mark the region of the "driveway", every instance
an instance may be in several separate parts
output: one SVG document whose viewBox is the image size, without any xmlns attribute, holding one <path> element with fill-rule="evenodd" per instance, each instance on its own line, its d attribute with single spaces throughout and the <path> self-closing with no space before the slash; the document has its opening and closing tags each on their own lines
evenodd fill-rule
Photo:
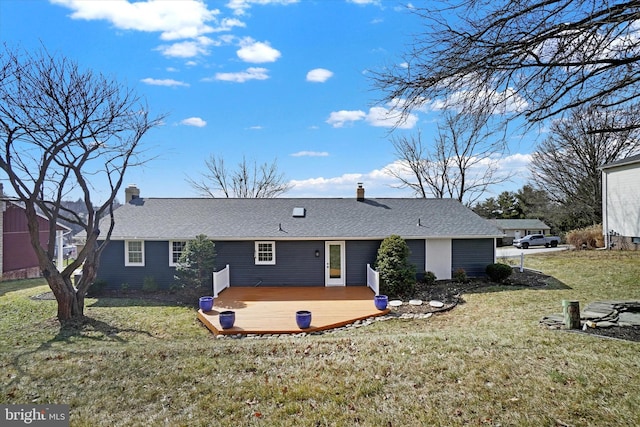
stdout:
<svg viewBox="0 0 640 427">
<path fill-rule="evenodd" d="M 504 257 L 511 257 L 520 256 L 521 252 L 527 255 L 532 255 L 541 253 L 562 251 L 569 249 L 569 245 L 560 245 L 555 248 L 545 248 L 544 246 L 536 247 L 531 247 L 525 250 L 516 248 L 517 247 L 511 246 L 497 247 L 496 254 L 497 258 Z"/>
</svg>

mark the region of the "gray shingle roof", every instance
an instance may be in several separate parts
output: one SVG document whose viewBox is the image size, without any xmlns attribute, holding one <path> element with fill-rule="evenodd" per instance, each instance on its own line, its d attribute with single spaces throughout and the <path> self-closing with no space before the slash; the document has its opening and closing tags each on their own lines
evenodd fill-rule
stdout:
<svg viewBox="0 0 640 427">
<path fill-rule="evenodd" d="M 489 222 L 477 215 L 457 201 L 449 199 L 411 199 L 391 198 L 358 200 L 337 198 L 318 198 L 227 199 L 139 198 L 116 209 L 114 213 L 116 224 L 111 239 L 178 240 L 191 239 L 200 233 L 217 240 L 269 239 L 274 240 L 297 239 L 382 239 L 394 233 L 406 238 L 443 237 L 500 237 L 503 233 Z M 305 217 L 293 217 L 293 208 L 305 208 Z M 105 223 L 100 229 L 108 228 Z"/>
<path fill-rule="evenodd" d="M 495 222 L 498 227 L 504 230 L 509 229 L 529 229 L 527 230 L 536 229 L 549 229 L 551 228 L 539 219 L 496 219 Z"/>
</svg>

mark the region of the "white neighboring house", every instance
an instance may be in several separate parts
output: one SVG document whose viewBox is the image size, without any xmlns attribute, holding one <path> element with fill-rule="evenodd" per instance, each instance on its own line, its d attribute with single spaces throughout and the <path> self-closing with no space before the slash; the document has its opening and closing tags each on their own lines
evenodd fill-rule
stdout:
<svg viewBox="0 0 640 427">
<path fill-rule="evenodd" d="M 527 235 L 534 234 L 541 234 L 548 235 L 550 232 L 550 227 L 542 221 L 538 219 L 495 219 L 490 221 L 494 223 L 497 227 L 503 231 L 504 235 L 502 242 L 503 245 L 511 245 L 514 239 L 519 239 Z"/>
<path fill-rule="evenodd" d="M 640 154 L 604 165 L 602 169 L 603 232 L 606 247 L 619 249 L 640 250 Z"/>
</svg>

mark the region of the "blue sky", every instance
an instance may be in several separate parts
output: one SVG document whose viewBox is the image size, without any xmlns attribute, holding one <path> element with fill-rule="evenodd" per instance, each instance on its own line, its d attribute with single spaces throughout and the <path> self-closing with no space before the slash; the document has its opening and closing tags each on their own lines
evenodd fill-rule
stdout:
<svg viewBox="0 0 640 427">
<path fill-rule="evenodd" d="M 383 95 L 375 91 L 367 72 L 402 62 L 402 55 L 421 28 L 419 20 L 400 2 L 364 0 L 287 0 L 171 1 L 1 0 L 0 5 L 0 41 L 32 50 L 44 45 L 49 51 L 67 56 L 87 68 L 112 76 L 144 97 L 152 112 L 169 114 L 163 125 L 152 130 L 143 141 L 154 161 L 126 173 L 125 184 L 137 183 L 143 197 L 189 197 L 198 195 L 185 180 L 189 177 L 197 179 L 205 169 L 204 160 L 214 153 L 233 167 L 245 157 L 251 162 L 270 163 L 277 158 L 279 169 L 294 186 L 285 197 L 354 197 L 357 182 L 363 182 L 369 197 L 411 197 L 410 191 L 391 188 L 397 182 L 384 171 L 395 162 L 390 136 L 421 132 L 424 142 L 434 138 L 439 112 L 432 109 L 417 110 L 400 129 L 392 130 L 393 117 L 389 117 L 389 106 L 376 103 Z M 511 182 L 493 189 L 493 193 L 520 188 L 526 181 L 531 145 L 516 137 L 500 166 L 517 175 Z"/>
</svg>

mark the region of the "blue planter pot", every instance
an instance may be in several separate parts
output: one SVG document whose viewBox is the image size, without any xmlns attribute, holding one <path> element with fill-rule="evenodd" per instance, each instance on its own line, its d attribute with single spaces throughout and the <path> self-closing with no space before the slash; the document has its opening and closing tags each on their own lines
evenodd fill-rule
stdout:
<svg viewBox="0 0 640 427">
<path fill-rule="evenodd" d="M 388 296 L 386 295 L 377 295 L 374 297 L 374 301 L 375 307 L 379 310 L 384 310 L 387 308 L 388 302 Z"/>
<path fill-rule="evenodd" d="M 235 312 L 233 311 L 222 311 L 219 315 L 219 320 L 220 324 L 223 329 L 229 329 L 233 327 L 235 322 Z"/>
<path fill-rule="evenodd" d="M 199 307 L 203 312 L 207 312 L 212 310 L 214 303 L 214 297 L 210 296 L 204 296 L 199 298 Z"/>
<path fill-rule="evenodd" d="M 305 310 L 301 310 L 296 312 L 296 322 L 299 328 L 302 329 L 306 329 L 310 327 L 311 323 L 312 315 L 310 311 Z"/>
</svg>

